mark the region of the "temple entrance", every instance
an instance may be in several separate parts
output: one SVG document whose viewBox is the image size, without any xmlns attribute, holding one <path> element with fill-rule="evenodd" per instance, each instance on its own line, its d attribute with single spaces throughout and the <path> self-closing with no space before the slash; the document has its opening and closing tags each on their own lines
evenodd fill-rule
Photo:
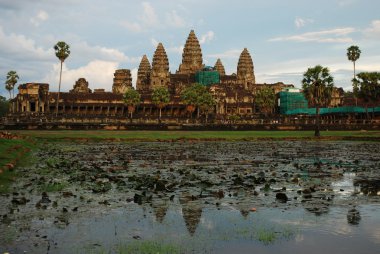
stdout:
<svg viewBox="0 0 380 254">
<path fill-rule="evenodd" d="M 36 103 L 34 102 L 30 102 L 30 110 L 31 112 L 35 112 L 36 110 Z"/>
</svg>

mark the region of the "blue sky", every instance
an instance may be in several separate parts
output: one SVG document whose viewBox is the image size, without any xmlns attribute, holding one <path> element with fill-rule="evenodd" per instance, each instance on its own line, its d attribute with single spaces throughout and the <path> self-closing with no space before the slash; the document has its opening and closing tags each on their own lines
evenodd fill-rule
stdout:
<svg viewBox="0 0 380 254">
<path fill-rule="evenodd" d="M 335 79 L 336 86 L 351 90 L 352 63 L 347 60 L 346 49 L 351 45 L 358 45 L 363 52 L 357 63 L 357 71 L 380 71 L 380 0 L 321 0 L 317 1 L 301 0 L 268 0 L 264 1 L 250 0 L 236 0 L 232 1 L 218 0 L 160 0 L 142 1 L 100 0 L 0 0 L 0 83 L 0 95 L 9 96 L 4 87 L 6 73 L 10 70 L 16 70 L 20 77 L 19 83 L 32 82 L 46 82 L 50 84 L 50 91 L 57 91 L 59 75 L 59 62 L 54 53 L 53 46 L 58 41 L 66 41 L 71 47 L 71 54 L 65 62 L 62 84 L 63 92 L 71 89 L 76 80 L 83 76 L 90 82 L 90 88 L 104 88 L 111 91 L 114 70 L 120 68 L 131 69 L 135 83 L 138 65 L 143 54 L 147 54 L 150 61 L 158 42 L 162 42 L 168 54 L 171 72 L 175 72 L 180 64 L 183 46 L 191 29 L 194 29 L 201 44 L 205 64 L 213 66 L 217 58 L 221 58 L 228 74 L 235 72 L 240 53 L 246 46 L 253 58 L 257 83 L 270 83 L 280 81 L 300 87 L 300 81 L 307 68 L 319 64 L 329 67 Z"/>
</svg>

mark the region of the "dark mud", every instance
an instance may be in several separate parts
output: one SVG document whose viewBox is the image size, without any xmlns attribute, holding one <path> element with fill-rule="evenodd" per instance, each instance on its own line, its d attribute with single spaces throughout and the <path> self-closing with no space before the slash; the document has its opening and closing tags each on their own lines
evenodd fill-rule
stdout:
<svg viewBox="0 0 380 254">
<path fill-rule="evenodd" d="M 34 166 L 18 169 L 21 176 L 13 186 L 11 193 L 1 196 L 0 222 L 0 252 L 19 253 L 25 251 L 29 253 L 128 253 L 128 246 L 138 242 L 152 241 L 174 245 L 176 253 L 249 253 L 255 250 L 265 253 L 296 251 L 314 253 L 316 244 L 323 244 L 325 250 L 349 253 L 372 253 L 380 247 L 380 236 L 378 229 L 380 225 L 380 146 L 375 142 L 323 141 L 263 141 L 258 142 L 221 142 L 117 143 L 113 142 L 99 143 L 88 142 L 47 144 L 35 154 L 36 161 Z"/>
</svg>

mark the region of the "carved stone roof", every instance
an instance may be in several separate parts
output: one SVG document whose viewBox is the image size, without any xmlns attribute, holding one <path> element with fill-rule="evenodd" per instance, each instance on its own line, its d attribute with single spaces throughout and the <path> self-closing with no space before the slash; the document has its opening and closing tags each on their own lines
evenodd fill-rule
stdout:
<svg viewBox="0 0 380 254">
<path fill-rule="evenodd" d="M 239 83 L 245 84 L 250 83 L 255 84 L 254 68 L 252 59 L 250 54 L 246 47 L 245 47 L 240 56 L 237 68 L 237 78 Z"/>
<path fill-rule="evenodd" d="M 74 85 L 72 90 L 70 90 L 70 93 L 90 93 L 92 92 L 90 88 L 89 90 L 89 85 L 87 80 L 84 78 L 79 78 Z"/>
<path fill-rule="evenodd" d="M 218 58 L 216 62 L 214 67 L 216 71 L 218 71 L 220 75 L 220 76 L 224 76 L 225 74 L 225 69 L 220 59 Z"/>
<path fill-rule="evenodd" d="M 178 73 L 181 74 L 190 74 L 202 69 L 203 65 L 203 62 L 201 49 L 200 44 L 194 32 L 194 30 L 191 30 L 184 47 L 182 57 L 182 64 L 180 64 Z"/>
<path fill-rule="evenodd" d="M 162 43 L 159 43 L 154 54 L 152 64 L 152 75 L 157 75 L 161 73 L 169 73 L 169 63 L 167 55 Z"/>
<path fill-rule="evenodd" d="M 119 69 L 115 71 L 114 75 L 112 91 L 115 93 L 119 93 L 123 94 L 125 93 L 127 89 L 132 88 L 132 80 L 131 73 L 129 69 Z"/>
<path fill-rule="evenodd" d="M 101 102 L 102 101 L 122 101 L 123 99 L 123 95 L 109 92 L 97 93 L 73 93 L 61 92 L 60 95 L 60 100 L 67 102 L 97 101 Z M 56 92 L 50 92 L 49 95 L 49 99 L 53 99 L 56 100 L 57 98 L 58 93 Z"/>
</svg>

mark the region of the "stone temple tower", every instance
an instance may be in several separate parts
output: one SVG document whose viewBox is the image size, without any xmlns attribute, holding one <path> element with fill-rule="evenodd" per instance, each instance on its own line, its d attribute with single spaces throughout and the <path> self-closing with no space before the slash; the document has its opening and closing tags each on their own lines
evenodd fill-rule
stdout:
<svg viewBox="0 0 380 254">
<path fill-rule="evenodd" d="M 168 86 L 170 82 L 169 63 L 167 55 L 162 43 L 159 43 L 153 57 L 151 73 L 150 78 L 150 88 L 153 89 L 157 87 L 163 86 L 167 87 Z"/>
<path fill-rule="evenodd" d="M 224 76 L 225 74 L 225 69 L 220 59 L 217 59 L 216 64 L 215 62 L 214 68 L 217 72 L 218 71 L 220 76 Z"/>
<path fill-rule="evenodd" d="M 248 51 L 245 47 L 241 54 L 238 62 L 237 71 L 237 83 L 239 84 L 243 84 L 245 88 L 248 88 L 249 83 L 250 84 L 255 84 L 255 79 L 253 62 L 249 52 Z"/>
<path fill-rule="evenodd" d="M 194 32 L 194 30 L 191 30 L 184 47 L 182 57 L 182 64 L 180 64 L 179 69 L 177 72 L 179 74 L 193 74 L 202 69 L 203 67 L 203 62 L 201 49 L 200 44 Z"/>
<path fill-rule="evenodd" d="M 123 94 L 130 88 L 132 88 L 132 82 L 131 73 L 129 69 L 120 69 L 115 71 L 114 75 L 112 91 L 114 93 Z"/>
<path fill-rule="evenodd" d="M 147 91 L 149 90 L 150 80 L 151 66 L 149 61 L 146 55 L 144 55 L 140 63 L 138 70 L 136 85 L 136 90 L 141 91 Z"/>
</svg>

